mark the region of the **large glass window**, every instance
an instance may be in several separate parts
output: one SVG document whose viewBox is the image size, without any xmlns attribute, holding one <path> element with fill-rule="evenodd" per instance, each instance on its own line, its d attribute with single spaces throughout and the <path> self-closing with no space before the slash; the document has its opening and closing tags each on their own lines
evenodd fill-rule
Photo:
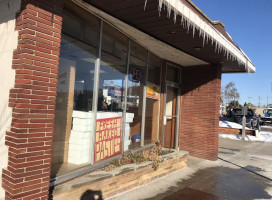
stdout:
<svg viewBox="0 0 272 200">
<path fill-rule="evenodd" d="M 63 19 L 63 31 L 61 43 L 60 57 L 57 88 L 57 92 L 54 135 L 53 141 L 52 176 L 59 175 L 72 170 L 76 169 L 89 163 L 91 158 L 90 153 L 91 135 L 93 119 L 92 109 L 93 99 L 94 76 L 95 62 L 98 53 L 99 35 L 99 31 L 100 21 L 96 18 L 90 15 L 83 19 L 69 13 L 65 13 Z"/>
<path fill-rule="evenodd" d="M 143 89 L 145 85 L 146 74 L 147 56 L 147 51 L 142 47 L 134 42 L 130 41 L 129 73 L 128 83 L 127 106 L 127 118 L 130 119 L 130 125 L 125 127 L 130 129 L 130 137 L 132 141 L 131 145 L 128 147 L 131 149 L 139 147 L 140 145 L 141 138 L 141 123 L 142 119 L 143 99 Z"/>
<path fill-rule="evenodd" d="M 101 61 L 99 81 L 98 107 L 97 110 L 105 112 L 103 116 L 107 118 L 106 112 L 122 112 L 123 110 L 124 93 L 125 79 L 127 71 L 127 59 L 128 39 L 123 35 L 115 29 L 104 22 L 103 27 L 102 44 Z"/>
<path fill-rule="evenodd" d="M 99 83 L 97 115 L 97 119 L 108 119 L 109 123 L 112 121 L 117 120 L 124 122 L 123 114 L 124 102 L 125 83 L 127 71 L 128 38 L 109 25 L 103 22 L 102 40 L 101 59 L 100 71 L 99 76 Z M 115 155 L 121 153 L 122 142 L 126 144 L 126 150 L 130 140 L 128 132 L 121 131 L 122 124 L 120 122 L 117 134 L 113 137 L 109 137 L 106 139 L 102 139 L 98 136 L 104 131 L 96 131 L 95 148 L 95 162 L 102 160 L 101 155 L 106 159 Z M 115 148 L 108 148 L 111 149 L 116 149 L 113 151 L 109 151 L 105 154 L 104 147 L 104 143 L 107 148 L 111 146 L 115 146 Z M 108 133 L 113 133 L 114 126 L 108 130 Z M 121 141 L 121 134 L 125 134 L 124 141 Z M 98 130 L 100 124 L 98 121 L 96 129 Z"/>
<path fill-rule="evenodd" d="M 149 58 L 148 69 L 147 92 L 145 116 L 145 132 L 144 143 L 147 144 L 158 141 L 157 140 L 159 124 L 159 110 L 160 88 L 160 84 L 161 60 L 157 57 L 152 54 L 150 54 Z"/>
<path fill-rule="evenodd" d="M 149 144 L 157 140 L 158 132 L 159 101 L 160 95 L 160 73 L 161 60 L 150 53 L 148 64 L 148 51 L 135 42 L 131 41 L 124 35 L 110 25 L 104 22 L 87 12 L 73 5 L 67 5 L 63 17 L 63 24 L 61 44 L 57 89 L 55 120 L 52 159 L 52 176 L 60 175 L 75 170 L 93 163 L 93 164 L 121 154 L 121 143 L 125 151 L 140 147 L 141 141 L 145 144 Z M 100 48 L 100 28 L 102 24 L 102 39 Z M 95 69 L 99 69 L 99 77 L 95 77 Z M 101 52 L 101 62 L 97 59 Z M 147 94 L 143 92 L 146 86 Z M 142 120 L 146 121 L 142 127 Z M 147 109 L 143 110 L 145 104 Z M 99 62 L 101 66 L 96 66 Z M 140 138 L 142 133 L 144 137 Z M 93 95 L 96 90 L 97 94 Z M 143 117 L 145 112 L 145 119 Z"/>
</svg>

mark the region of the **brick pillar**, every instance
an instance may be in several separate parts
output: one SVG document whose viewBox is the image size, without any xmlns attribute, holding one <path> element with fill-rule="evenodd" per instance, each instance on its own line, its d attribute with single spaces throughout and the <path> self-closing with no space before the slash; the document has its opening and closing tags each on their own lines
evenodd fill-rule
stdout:
<svg viewBox="0 0 272 200">
<path fill-rule="evenodd" d="M 181 103 L 180 116 L 180 128 L 179 145 L 182 150 L 189 151 L 190 155 L 210 160 L 216 160 L 218 155 L 218 143 L 219 121 L 220 98 L 221 92 L 221 68 L 214 66 L 194 67 L 184 68 L 183 73 L 183 79 Z"/>
<path fill-rule="evenodd" d="M 16 27 L 19 33 L 18 46 L 13 55 L 13 69 L 15 69 L 15 86 L 10 92 L 10 96 L 9 105 L 12 109 L 12 121 L 11 128 L 6 134 L 6 144 L 9 148 L 8 167 L 3 170 L 3 178 L 2 185 L 6 192 L 6 199 L 48 199 L 48 194 L 50 175 L 52 145 L 54 124 L 57 78 L 58 69 L 62 20 L 61 14 L 62 10 L 62 1 L 56 0 L 22 0 L 21 9 L 17 16 Z"/>
</svg>

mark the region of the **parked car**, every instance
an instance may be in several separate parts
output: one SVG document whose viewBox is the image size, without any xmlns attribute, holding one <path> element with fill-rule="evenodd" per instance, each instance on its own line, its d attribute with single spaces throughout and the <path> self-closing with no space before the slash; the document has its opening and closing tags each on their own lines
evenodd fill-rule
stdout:
<svg viewBox="0 0 272 200">
<path fill-rule="evenodd" d="M 259 115 L 258 117 L 253 109 L 248 109 L 246 116 L 245 114 L 246 120 L 246 127 L 256 130 L 260 130 L 261 127 L 260 124 L 261 121 Z M 236 108 L 228 112 L 227 115 L 224 117 L 226 118 L 225 120 L 237 123 L 241 125 L 242 125 L 242 120 L 243 116 L 242 109 L 240 108 Z"/>
<path fill-rule="evenodd" d="M 264 109 L 263 114 L 264 112 L 264 117 L 261 117 L 261 125 L 272 125 L 272 109 Z"/>
</svg>

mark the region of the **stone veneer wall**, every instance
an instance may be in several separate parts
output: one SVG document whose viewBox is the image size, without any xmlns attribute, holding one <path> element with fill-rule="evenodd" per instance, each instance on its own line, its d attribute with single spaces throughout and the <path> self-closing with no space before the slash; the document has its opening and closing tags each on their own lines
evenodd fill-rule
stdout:
<svg viewBox="0 0 272 200">
<path fill-rule="evenodd" d="M 0 69 L 1 73 L 0 78 L 0 114 L 0 200 L 4 199 L 5 194 L 3 188 L 1 187 L 2 179 L 2 168 L 7 168 L 8 158 L 8 148 L 5 144 L 6 131 L 10 129 L 12 116 L 12 108 L 8 107 L 9 101 L 9 93 L 10 89 L 14 87 L 15 77 L 15 71 L 12 67 L 13 51 L 17 48 L 18 40 L 18 31 L 15 30 L 16 16 L 16 12 L 20 9 L 21 1 L 19 0 L 1 0 L 0 3 L 0 64 Z"/>
</svg>

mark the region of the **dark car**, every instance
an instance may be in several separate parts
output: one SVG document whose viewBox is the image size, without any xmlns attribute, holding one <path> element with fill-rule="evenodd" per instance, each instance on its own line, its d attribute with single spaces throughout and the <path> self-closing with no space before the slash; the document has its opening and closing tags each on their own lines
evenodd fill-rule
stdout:
<svg viewBox="0 0 272 200">
<path fill-rule="evenodd" d="M 260 118 L 258 117 L 253 109 L 248 109 L 246 116 L 245 114 L 246 120 L 246 127 L 256 130 L 260 130 Z M 237 123 L 241 125 L 242 125 L 242 120 L 243 116 L 242 109 L 240 108 L 235 108 L 227 113 L 226 117 L 227 119 L 225 120 Z"/>
</svg>

